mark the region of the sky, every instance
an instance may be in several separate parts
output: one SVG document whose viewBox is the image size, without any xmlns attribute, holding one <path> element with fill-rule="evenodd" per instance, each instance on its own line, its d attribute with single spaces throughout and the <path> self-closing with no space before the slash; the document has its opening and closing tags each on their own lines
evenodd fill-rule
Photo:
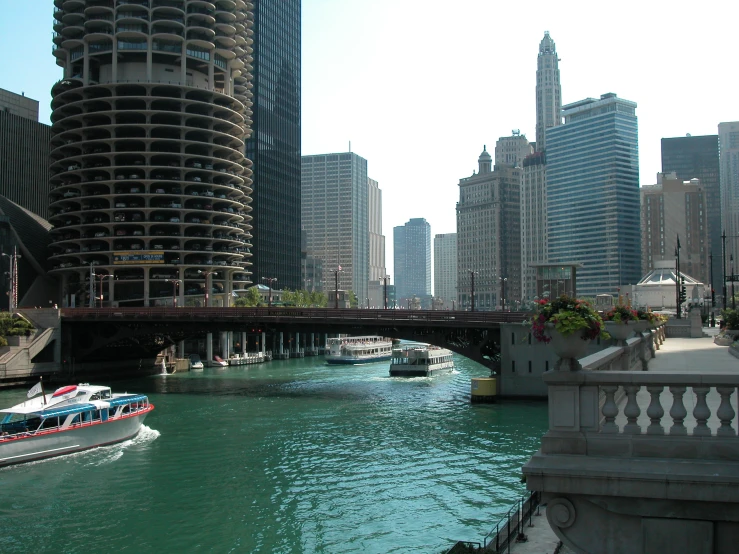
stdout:
<svg viewBox="0 0 739 554">
<path fill-rule="evenodd" d="M 302 154 L 351 151 L 368 160 L 368 176 L 378 181 L 383 194 L 383 232 L 386 238 L 386 264 L 392 277 L 392 228 L 420 216 L 430 223 L 432 235 L 455 232 L 459 179 L 471 175 L 484 144 L 492 155 L 496 140 L 518 129 L 530 139 L 535 140 L 535 82 L 538 47 L 545 31 L 549 31 L 559 54 L 563 104 L 611 92 L 638 104 L 640 185 L 654 184 L 661 168 L 660 138 L 717 133 L 718 122 L 739 120 L 739 73 L 736 69 L 736 23 L 739 19 L 739 2 L 707 0 L 697 4 L 681 0 L 621 1 L 617 2 L 464 0 L 449 2 L 430 0 L 302 0 Z M 50 88 L 62 75 L 51 53 L 53 1 L 49 0 L 0 0 L 0 87 L 41 101 L 40 121 L 49 123 Z"/>
</svg>

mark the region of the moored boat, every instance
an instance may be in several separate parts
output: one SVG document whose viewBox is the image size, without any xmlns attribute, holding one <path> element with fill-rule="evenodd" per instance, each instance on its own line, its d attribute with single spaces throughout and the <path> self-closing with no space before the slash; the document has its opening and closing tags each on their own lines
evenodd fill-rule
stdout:
<svg viewBox="0 0 739 554">
<path fill-rule="evenodd" d="M 145 418 L 154 408 L 145 394 L 112 393 L 109 387 L 83 383 L 60 388 L 50 395 L 44 394 L 39 384 L 29 391 L 29 398 L 35 394 L 41 394 L 13 407 L 0 410 L 0 466 L 22 463 L 71 453 L 124 441 L 131 438 L 137 434 Z"/>
<path fill-rule="evenodd" d="M 451 372 L 454 368 L 453 356 L 450 350 L 430 345 L 415 344 L 393 348 L 390 369 L 390 376 L 416 377 L 421 376 L 429 376 Z"/>
<path fill-rule="evenodd" d="M 392 341 L 388 338 L 377 336 L 360 336 L 354 337 L 329 338 L 327 342 L 328 350 L 326 354 L 326 361 L 330 364 L 360 364 L 386 360 L 390 359 L 392 352 Z"/>
</svg>

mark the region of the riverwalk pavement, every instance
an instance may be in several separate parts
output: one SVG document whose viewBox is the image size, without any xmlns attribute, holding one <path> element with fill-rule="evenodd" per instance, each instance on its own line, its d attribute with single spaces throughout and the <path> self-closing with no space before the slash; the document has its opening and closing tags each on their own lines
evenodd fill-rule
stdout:
<svg viewBox="0 0 739 554">
<path fill-rule="evenodd" d="M 656 353 L 656 357 L 649 361 L 649 372 L 724 373 L 739 373 L 739 360 L 728 352 L 729 347 L 716 345 L 713 340 L 719 328 L 704 328 L 704 338 L 667 338 Z M 562 545 L 549 525 L 545 515 L 545 507 L 541 507 L 540 514 L 532 517 L 533 527 L 525 527 L 524 533 L 528 539 L 524 542 L 514 542 L 509 550 L 511 554 L 570 554 L 574 552 Z M 706 423 L 714 431 L 720 423 L 714 414 L 720 403 L 720 396 L 713 390 L 707 396 L 707 403 L 711 410 L 712 415 Z M 642 413 L 636 422 L 644 427 L 650 423 L 645 413 L 650 401 L 650 395 L 645 391 L 640 391 L 637 395 L 637 401 Z M 685 394 L 684 403 L 688 413 L 684 422 L 690 433 L 695 425 L 695 420 L 692 413 L 694 407 L 695 395 Z M 662 406 L 671 406 L 671 394 L 667 391 L 661 395 Z M 627 422 L 621 411 L 615 422 L 621 426 Z M 732 405 L 737 411 L 737 394 L 732 396 Z M 667 429 L 671 423 L 666 415 L 662 425 Z M 623 398 L 622 405 L 627 400 Z"/>
</svg>

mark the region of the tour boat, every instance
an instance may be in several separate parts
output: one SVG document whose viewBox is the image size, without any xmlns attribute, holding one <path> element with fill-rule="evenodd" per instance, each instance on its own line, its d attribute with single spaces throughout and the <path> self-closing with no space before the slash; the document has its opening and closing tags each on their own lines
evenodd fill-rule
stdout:
<svg viewBox="0 0 739 554">
<path fill-rule="evenodd" d="M 454 368 L 452 354 L 450 350 L 430 345 L 413 344 L 393 349 L 390 368 L 390 376 L 417 377 L 415 376 L 429 376 L 451 372 Z"/>
<path fill-rule="evenodd" d="M 145 418 L 154 408 L 145 394 L 113 393 L 109 387 L 84 383 L 60 388 L 50 395 L 44 394 L 39 383 L 28 392 L 29 400 L 10 408 L 0 409 L 0 467 L 67 454 L 123 441 L 134 437 L 138 432 Z"/>
<path fill-rule="evenodd" d="M 392 341 L 388 338 L 377 336 L 360 336 L 356 337 L 329 338 L 327 344 L 328 350 L 326 354 L 326 361 L 330 364 L 360 364 L 378 361 L 389 360 L 392 353 Z"/>
</svg>

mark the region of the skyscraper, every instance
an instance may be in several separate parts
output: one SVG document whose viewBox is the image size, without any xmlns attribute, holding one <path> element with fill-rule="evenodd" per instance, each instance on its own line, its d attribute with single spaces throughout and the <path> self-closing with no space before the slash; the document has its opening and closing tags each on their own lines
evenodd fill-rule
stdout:
<svg viewBox="0 0 739 554">
<path fill-rule="evenodd" d="M 51 128 L 47 125 L 38 122 L 38 101 L 0 89 L 0 195 L 48 220 L 49 169 L 48 165 Z"/>
<path fill-rule="evenodd" d="M 621 284 L 636 284 L 640 278 L 640 205 L 636 103 L 618 98 L 614 93 L 607 93 L 597 100 L 589 98 L 564 107 L 565 124 L 547 130 L 547 199 L 549 254 L 549 263 L 577 262 L 584 264 L 577 274 L 577 291 L 590 297 L 600 293 L 616 294 Z"/>
<path fill-rule="evenodd" d="M 434 241 L 434 297 L 443 301 L 443 308 L 451 308 L 455 305 L 457 297 L 457 233 L 435 234 Z"/>
<path fill-rule="evenodd" d="M 657 174 L 657 185 L 644 186 L 640 188 L 642 220 L 642 275 L 662 265 L 657 263 L 674 260 L 678 237 L 680 241 L 680 271 L 705 284 L 709 281 L 708 235 L 706 221 L 706 191 L 699 179 L 685 181 L 677 178 L 675 172 Z"/>
<path fill-rule="evenodd" d="M 546 181 L 546 154 L 542 152 L 537 152 L 524 158 L 522 170 L 521 203 L 521 293 L 523 302 L 531 302 L 537 294 L 536 277 L 536 264 L 546 263 L 548 259 L 547 208 Z"/>
<path fill-rule="evenodd" d="M 726 246 L 727 274 L 729 270 L 728 261 L 733 254 L 734 260 L 739 260 L 739 122 L 726 122 L 719 124 L 720 166 L 720 182 L 723 225 L 727 236 Z M 717 275 L 722 275 L 714 268 L 714 283 Z M 714 251 L 714 263 L 717 257 L 717 251 Z M 715 291 L 720 291 L 721 287 L 715 287 Z M 739 261 L 735 266 L 739 266 Z"/>
<path fill-rule="evenodd" d="M 229 304 L 234 283 L 238 289 L 249 283 L 251 164 L 244 156 L 244 141 L 250 132 L 252 38 L 253 14 L 244 0 L 199 5 L 181 0 L 154 0 L 131 2 L 100 0 L 86 5 L 54 0 L 54 55 L 64 75 L 52 88 L 52 116 L 50 218 L 53 228 L 52 273 L 62 279 L 63 296 L 81 290 L 111 305 L 144 306 L 172 303 L 177 295 L 181 304 Z M 92 279 L 88 289 L 84 278 Z"/>
<path fill-rule="evenodd" d="M 559 59 L 557 55 L 554 42 L 547 31 L 540 43 L 537 64 L 536 93 L 536 151 L 544 151 L 546 147 L 546 130 L 561 124 L 562 110 L 560 75 L 558 65 Z"/>
<path fill-rule="evenodd" d="M 386 276 L 385 253 L 385 238 L 382 232 L 382 192 L 377 181 L 368 178 L 368 212 L 369 234 L 369 281 L 377 281 Z"/>
<path fill-rule="evenodd" d="M 369 241 L 367 161 L 353 152 L 302 156 L 302 223 L 307 235 L 307 254 L 323 261 L 324 290 L 333 290 L 337 270 L 339 289 L 354 291 L 361 306 L 367 296 L 369 273 Z"/>
<path fill-rule="evenodd" d="M 496 143 L 495 150 L 495 166 L 507 165 L 517 167 L 521 167 L 524 158 L 533 153 L 533 149 L 531 145 L 524 134 L 517 130 L 513 130 L 511 136 L 507 137 L 500 137 Z"/>
<path fill-rule="evenodd" d="M 256 282 L 262 277 L 277 278 L 281 287 L 296 289 L 302 285 L 300 264 L 301 198 L 301 0 L 252 0 L 254 15 L 254 52 L 253 89 L 254 97 L 252 135 L 246 142 L 246 155 L 253 163 L 253 259 L 253 272 Z"/>
<path fill-rule="evenodd" d="M 719 138 L 716 134 L 707 136 L 692 136 L 669 138 L 662 138 L 661 143 L 662 173 L 674 172 L 678 180 L 687 181 L 695 178 L 699 179 L 706 196 L 705 221 L 708 233 L 708 241 L 703 245 L 707 255 L 713 252 L 713 288 L 720 292 L 722 270 L 721 259 L 722 245 L 721 241 L 722 227 L 720 174 L 719 163 Z M 704 279 L 698 274 L 693 277 Z"/>
<path fill-rule="evenodd" d="M 508 308 L 521 299 L 520 284 L 521 258 L 520 209 L 521 169 L 510 166 L 497 166 L 491 170 L 491 157 L 485 147 L 478 159 L 478 173 L 459 180 L 460 196 L 457 205 L 457 222 L 458 272 L 457 283 L 458 305 L 467 309 L 471 308 L 472 281 L 474 277 L 475 310 L 493 310 L 501 307 L 503 298 Z"/>
<path fill-rule="evenodd" d="M 398 300 L 409 299 L 414 295 L 418 297 L 431 295 L 431 232 L 429 223 L 423 218 L 412 218 L 404 225 L 394 227 L 394 271 L 396 294 Z"/>
</svg>

